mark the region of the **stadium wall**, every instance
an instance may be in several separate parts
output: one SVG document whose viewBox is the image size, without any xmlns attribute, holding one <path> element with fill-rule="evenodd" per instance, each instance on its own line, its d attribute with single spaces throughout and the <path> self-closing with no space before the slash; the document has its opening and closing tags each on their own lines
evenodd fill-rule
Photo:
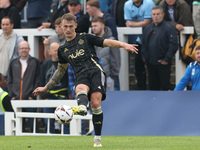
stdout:
<svg viewBox="0 0 200 150">
<path fill-rule="evenodd" d="M 4 113 L 2 112 L 0 112 L 0 135 L 4 135 Z"/>
<path fill-rule="evenodd" d="M 104 120 L 102 134 L 105 135 L 124 135 L 147 136 L 200 136 L 200 92 L 198 91 L 141 91 L 113 91 L 111 92 L 107 92 L 107 99 L 102 103 L 102 107 L 104 114 Z"/>
<path fill-rule="evenodd" d="M 104 120 L 102 132 L 102 135 L 123 135 L 146 136 L 200 136 L 200 100 L 200 91 L 136 91 L 108 91 L 106 100 L 102 103 L 102 107 L 104 114 Z M 0 115 L 0 135 L 4 135 L 4 116 L 2 112 Z"/>
</svg>

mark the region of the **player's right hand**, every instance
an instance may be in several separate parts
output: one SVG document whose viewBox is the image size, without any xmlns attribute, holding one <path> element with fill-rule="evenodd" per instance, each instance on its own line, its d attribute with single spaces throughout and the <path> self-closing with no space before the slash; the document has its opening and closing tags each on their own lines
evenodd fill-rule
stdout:
<svg viewBox="0 0 200 150">
<path fill-rule="evenodd" d="M 36 88 L 33 92 L 34 96 L 38 96 L 39 95 L 43 92 L 46 92 L 47 91 L 47 87 L 46 86 L 44 87 L 40 87 Z"/>
</svg>

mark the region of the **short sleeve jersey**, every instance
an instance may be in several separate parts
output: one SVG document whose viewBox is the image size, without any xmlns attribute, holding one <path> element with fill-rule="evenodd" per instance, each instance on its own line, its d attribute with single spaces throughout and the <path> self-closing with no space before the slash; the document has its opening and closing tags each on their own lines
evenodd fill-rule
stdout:
<svg viewBox="0 0 200 150">
<path fill-rule="evenodd" d="M 125 3 L 124 8 L 124 18 L 127 22 L 128 20 L 131 21 L 142 21 L 146 19 L 152 19 L 152 17 L 151 13 L 152 9 L 155 5 L 153 1 L 151 0 L 143 0 L 141 5 L 139 7 L 135 6 L 132 0 L 129 0 Z M 141 44 L 142 44 L 141 39 L 142 38 L 141 35 L 139 36 L 138 37 L 136 41 Z"/>
<path fill-rule="evenodd" d="M 135 6 L 132 0 L 130 0 L 126 2 L 124 6 L 124 18 L 125 20 L 136 21 L 142 21 L 146 19 L 150 19 L 152 18 L 151 13 L 152 9 L 155 5 L 153 1 L 151 0 L 143 0 L 142 4 L 139 7 Z"/>
<path fill-rule="evenodd" d="M 70 41 L 66 41 L 63 45 L 59 47 L 58 51 L 59 63 L 70 63 L 75 73 L 75 75 L 76 77 L 83 72 L 94 69 L 100 69 L 102 72 L 103 70 L 99 62 L 97 55 L 96 57 L 95 47 L 93 46 L 103 47 L 103 43 L 104 39 L 100 37 L 85 33 L 77 33 L 75 38 L 74 39 Z"/>
</svg>

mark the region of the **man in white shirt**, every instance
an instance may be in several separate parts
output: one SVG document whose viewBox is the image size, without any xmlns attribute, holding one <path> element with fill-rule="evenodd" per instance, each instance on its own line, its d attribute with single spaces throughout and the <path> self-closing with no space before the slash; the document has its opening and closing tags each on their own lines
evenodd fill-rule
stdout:
<svg viewBox="0 0 200 150">
<path fill-rule="evenodd" d="M 1 73 L 5 76 L 7 76 L 7 72 L 10 61 L 15 58 L 19 56 L 18 50 L 18 46 L 20 42 L 24 40 L 22 36 L 17 35 L 13 30 L 13 27 L 14 25 L 12 21 L 9 17 L 4 17 L 1 21 L 1 27 L 3 32 L 0 36 L 0 62 L 1 66 L 0 69 L 0 73 Z"/>
</svg>

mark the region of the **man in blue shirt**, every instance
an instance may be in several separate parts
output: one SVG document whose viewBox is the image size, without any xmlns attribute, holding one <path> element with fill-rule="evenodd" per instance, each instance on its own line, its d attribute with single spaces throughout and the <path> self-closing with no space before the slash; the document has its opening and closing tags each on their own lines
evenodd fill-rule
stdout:
<svg viewBox="0 0 200 150">
<path fill-rule="evenodd" d="M 176 86 L 174 90 L 175 91 L 183 90 L 188 84 L 190 81 L 192 84 L 192 89 L 193 91 L 197 91 L 200 90 L 200 46 L 197 46 L 196 50 L 195 48 L 195 53 L 196 61 L 190 63 L 187 67 L 186 71 L 184 75 L 177 85 Z"/>
<path fill-rule="evenodd" d="M 143 27 L 151 23 L 152 22 L 151 11 L 152 9 L 155 5 L 153 1 L 151 0 L 130 0 L 126 2 L 124 6 L 124 18 L 126 21 L 126 26 L 129 27 Z M 142 42 L 141 41 L 141 36 L 137 36 L 136 42 L 138 46 L 139 51 L 138 55 L 134 55 L 135 59 L 134 67 L 134 71 L 136 76 L 138 89 L 141 90 L 146 90 L 146 73 L 144 63 L 142 60 L 141 55 L 141 50 L 140 52 Z M 129 43 L 135 43 L 135 39 L 133 36 L 129 36 Z"/>
</svg>

